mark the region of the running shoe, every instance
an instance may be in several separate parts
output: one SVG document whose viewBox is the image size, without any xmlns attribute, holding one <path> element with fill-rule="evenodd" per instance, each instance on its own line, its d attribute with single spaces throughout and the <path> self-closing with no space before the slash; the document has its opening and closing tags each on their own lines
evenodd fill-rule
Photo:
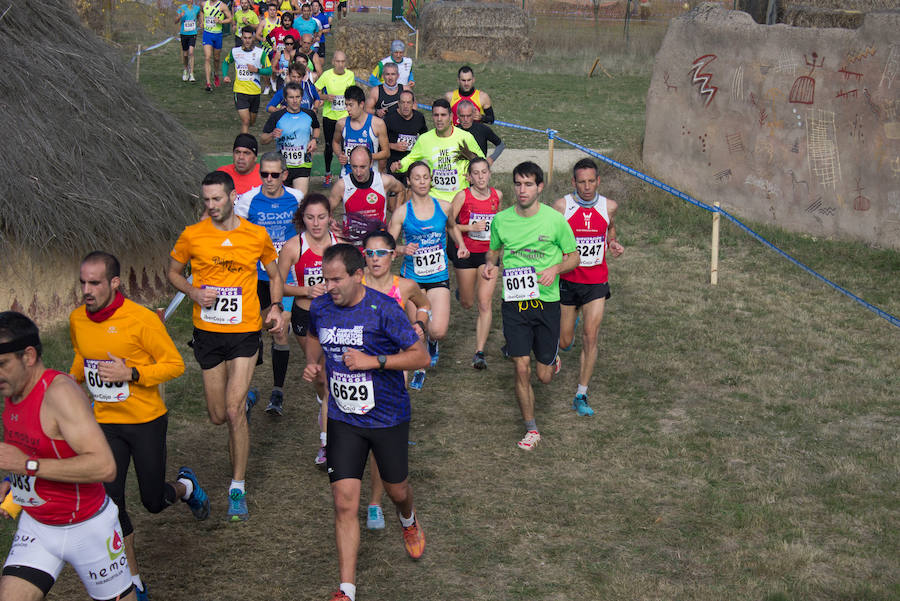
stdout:
<svg viewBox="0 0 900 601">
<path fill-rule="evenodd" d="M 572 408 L 574 410 L 581 416 L 593 416 L 595 411 L 589 406 L 587 396 L 583 394 L 577 394 L 574 398 Z"/>
<path fill-rule="evenodd" d="M 220 79 L 218 74 L 217 73 L 214 77 L 214 84 L 216 88 L 220 87 Z"/>
<path fill-rule="evenodd" d="M 367 512 L 367 520 L 366 525 L 368 529 L 372 530 L 385 529 L 385 521 L 382 509 L 379 505 L 369 505 Z"/>
<path fill-rule="evenodd" d="M 315 467 L 322 469 L 326 469 L 327 463 L 326 447 L 323 444 L 319 449 L 314 461 Z"/>
<path fill-rule="evenodd" d="M 189 77 L 188 81 L 191 82 L 195 82 L 196 80 L 194 75 L 192 72 L 189 75 Z"/>
<path fill-rule="evenodd" d="M 187 70 L 184 70 L 182 76 L 182 81 L 188 81 L 188 74 Z M 139 595 L 140 597 L 140 594 Z"/>
<path fill-rule="evenodd" d="M 146 582 L 143 582 L 143 588 L 138 588 L 136 585 L 134 588 L 136 595 L 136 601 L 149 601 L 148 590 L 148 586 Z"/>
<path fill-rule="evenodd" d="M 561 368 L 561 359 L 558 353 L 554 361 L 554 375 L 558 374 L 560 372 Z"/>
<path fill-rule="evenodd" d="M 179 469 L 177 478 L 189 480 L 192 484 L 193 489 L 189 498 L 185 501 L 190 508 L 194 516 L 198 520 L 204 520 L 208 518 L 210 511 L 210 502 L 207 494 L 200 485 L 196 476 L 191 468 L 184 466 Z"/>
<path fill-rule="evenodd" d="M 324 181 L 323 186 L 326 187 L 330 187 L 332 184 L 332 180 L 333 178 L 331 173 L 327 173 L 324 178 Z"/>
<path fill-rule="evenodd" d="M 536 445 L 541 441 L 541 437 L 538 431 L 534 430 L 529 430 L 522 439 L 517 444 L 518 448 L 528 451 L 533 450 Z"/>
<path fill-rule="evenodd" d="M 425 546 L 425 536 L 417 518 L 411 526 L 402 528 L 402 533 L 406 549 L 409 555 L 413 559 L 419 559 L 424 552 Z"/>
<path fill-rule="evenodd" d="M 574 334 L 573 339 L 569 345 L 565 347 L 561 347 L 560 350 L 566 352 L 570 351 L 574 345 L 575 339 Z M 573 333 L 576 331 L 581 318 L 578 314 L 576 317 L 575 324 L 573 328 Z"/>
<path fill-rule="evenodd" d="M 472 363 L 473 368 L 479 370 L 483 370 L 487 368 L 486 360 L 483 351 L 477 351 L 474 355 Z"/>
<path fill-rule="evenodd" d="M 439 358 L 439 341 L 435 340 L 428 339 L 428 348 L 429 354 L 431 358 L 431 367 L 435 367 L 437 365 Z"/>
<path fill-rule="evenodd" d="M 414 371 L 412 379 L 410 380 L 409 387 L 410 389 L 419 390 L 423 388 L 426 376 L 426 371 L 421 369 Z"/>
<path fill-rule="evenodd" d="M 252 409 L 258 401 L 259 393 L 258 389 L 255 387 L 251 387 L 248 391 L 246 398 L 246 415 L 247 423 L 249 424 L 251 420 L 251 411 Z"/>
<path fill-rule="evenodd" d="M 279 390 L 273 390 L 268 404 L 265 410 L 267 414 L 275 416 L 283 416 L 283 403 L 284 401 L 283 392 Z"/>
<path fill-rule="evenodd" d="M 350 601 L 350 597 L 346 595 L 343 591 L 337 590 L 339 591 L 334 592 L 332 596 L 329 601 Z"/>
<path fill-rule="evenodd" d="M 268 95 L 269 93 L 269 86 L 267 85 L 263 91 L 262 94 L 264 95 Z"/>
<path fill-rule="evenodd" d="M 205 87 L 206 92 L 210 93 L 212 92 L 212 88 L 211 88 L 210 84 L 207 83 L 206 88 Z"/>
<path fill-rule="evenodd" d="M 246 521 L 249 517 L 249 513 L 246 500 L 246 493 L 237 489 L 231 489 L 229 493 L 229 505 L 228 514 L 229 520 L 233 522 Z"/>
</svg>

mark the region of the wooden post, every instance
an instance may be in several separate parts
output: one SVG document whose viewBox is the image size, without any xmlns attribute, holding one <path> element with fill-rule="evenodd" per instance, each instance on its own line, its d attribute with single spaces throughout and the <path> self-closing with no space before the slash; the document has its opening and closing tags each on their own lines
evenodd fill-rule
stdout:
<svg viewBox="0 0 900 601">
<path fill-rule="evenodd" d="M 415 32 L 415 60 L 418 61 L 419 49 L 419 34 L 418 27 Z"/>
<path fill-rule="evenodd" d="M 548 165 L 547 186 L 548 185 L 552 184 L 554 164 L 554 139 L 551 134 L 548 138 L 548 152 L 549 156 Z"/>
<path fill-rule="evenodd" d="M 720 214 L 717 209 L 713 214 L 711 253 L 710 283 L 713 287 L 717 285 L 718 277 L 719 232 Z M 718 201 L 713 205 L 718 209 L 720 205 Z"/>
<path fill-rule="evenodd" d="M 136 81 L 139 81 L 140 73 L 141 51 L 141 46 L 139 43 L 137 47 L 136 66 Z"/>
</svg>

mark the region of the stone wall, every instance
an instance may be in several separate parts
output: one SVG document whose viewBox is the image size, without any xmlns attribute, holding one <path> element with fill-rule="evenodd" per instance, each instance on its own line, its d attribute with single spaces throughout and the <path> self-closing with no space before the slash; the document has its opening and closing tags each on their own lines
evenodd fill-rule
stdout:
<svg viewBox="0 0 900 601">
<path fill-rule="evenodd" d="M 786 25 L 759 26 L 746 14 L 704 4 L 682 17 L 673 19 L 657 57 L 647 99 L 644 162 L 656 177 L 710 204 L 716 201 L 737 215 L 817 236 L 857 239 L 881 246 L 900 248 L 900 37 L 900 13 L 870 13 L 859 30 L 794 28 Z"/>
</svg>

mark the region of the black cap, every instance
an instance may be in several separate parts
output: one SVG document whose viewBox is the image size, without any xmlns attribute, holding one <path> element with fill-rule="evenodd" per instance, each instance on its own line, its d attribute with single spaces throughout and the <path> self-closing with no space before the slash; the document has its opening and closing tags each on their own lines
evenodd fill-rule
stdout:
<svg viewBox="0 0 900 601">
<path fill-rule="evenodd" d="M 251 150 L 254 154 L 258 154 L 258 143 L 256 139 L 252 134 L 242 133 L 237 135 L 234 142 L 233 149 L 241 147 Z"/>
</svg>

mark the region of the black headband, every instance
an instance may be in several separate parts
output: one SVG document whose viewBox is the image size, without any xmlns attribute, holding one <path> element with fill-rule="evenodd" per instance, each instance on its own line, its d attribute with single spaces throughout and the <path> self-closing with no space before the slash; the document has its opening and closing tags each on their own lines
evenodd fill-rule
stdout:
<svg viewBox="0 0 900 601">
<path fill-rule="evenodd" d="M 38 334 L 29 334 L 7 342 L 0 343 L 0 354 L 6 354 L 21 351 L 30 346 L 35 348 L 41 344 L 40 339 Z"/>
</svg>

